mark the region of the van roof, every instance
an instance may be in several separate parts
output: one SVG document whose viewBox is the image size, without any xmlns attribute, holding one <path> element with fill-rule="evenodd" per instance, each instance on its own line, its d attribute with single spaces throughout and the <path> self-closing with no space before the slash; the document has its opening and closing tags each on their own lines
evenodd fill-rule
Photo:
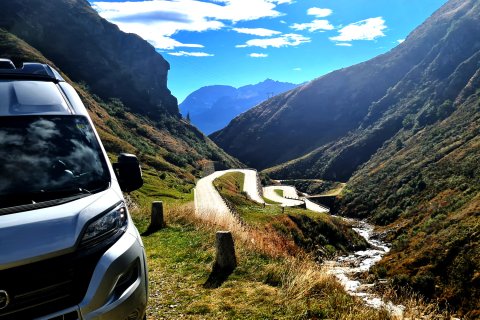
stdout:
<svg viewBox="0 0 480 320">
<path fill-rule="evenodd" d="M 22 68 L 16 68 L 14 64 L 10 60 L 6 59 L 0 59 L 0 79 L 22 79 L 33 80 L 52 81 L 57 83 L 65 81 L 59 73 L 48 65 L 46 64 L 29 62 L 23 64 Z"/>
</svg>

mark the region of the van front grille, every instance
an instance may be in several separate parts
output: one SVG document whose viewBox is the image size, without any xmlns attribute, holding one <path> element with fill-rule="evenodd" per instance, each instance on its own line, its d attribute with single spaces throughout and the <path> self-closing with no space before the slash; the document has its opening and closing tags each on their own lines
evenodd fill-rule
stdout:
<svg viewBox="0 0 480 320">
<path fill-rule="evenodd" d="M 0 289 L 8 294 L 9 302 L 6 307 L 0 310 L 0 320 L 31 319 L 43 316 L 78 304 L 84 296 L 96 265 L 106 249 L 95 252 L 78 252 L 57 257 L 26 265 L 0 271 Z"/>
</svg>

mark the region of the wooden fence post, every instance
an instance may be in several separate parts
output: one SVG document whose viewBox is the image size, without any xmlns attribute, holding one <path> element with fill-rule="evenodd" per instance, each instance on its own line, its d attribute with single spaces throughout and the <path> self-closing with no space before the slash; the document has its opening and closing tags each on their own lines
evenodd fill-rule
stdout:
<svg viewBox="0 0 480 320">
<path fill-rule="evenodd" d="M 204 287 L 209 288 L 217 288 L 224 282 L 237 266 L 237 263 L 235 254 L 234 243 L 232 235 L 230 231 L 218 231 L 216 234 L 216 259 L 212 269 L 212 271 L 208 279 L 204 285 Z"/>
<path fill-rule="evenodd" d="M 233 239 L 232 235 L 230 231 L 218 231 L 216 234 L 216 259 L 214 269 L 214 271 L 217 267 L 219 271 L 228 272 L 232 272 L 237 266 Z"/>
<path fill-rule="evenodd" d="M 152 203 L 151 218 L 151 222 L 149 228 L 150 231 L 153 232 L 157 231 L 162 228 L 165 227 L 164 217 L 163 202 L 161 201 L 154 201 Z"/>
</svg>

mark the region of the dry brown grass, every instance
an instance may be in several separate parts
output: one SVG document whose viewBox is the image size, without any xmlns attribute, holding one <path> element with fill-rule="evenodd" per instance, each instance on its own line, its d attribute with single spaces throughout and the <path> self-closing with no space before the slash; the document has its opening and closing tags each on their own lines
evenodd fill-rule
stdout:
<svg viewBox="0 0 480 320">
<path fill-rule="evenodd" d="M 384 300 L 405 307 L 402 315 L 392 315 L 385 309 L 377 310 L 367 307 L 357 298 L 346 298 L 346 293 L 342 286 L 333 276 L 328 274 L 327 270 L 315 263 L 313 258 L 297 247 L 293 242 L 270 230 L 264 230 L 242 226 L 234 216 L 218 216 L 213 213 L 206 213 L 193 215 L 194 209 L 192 203 L 186 205 L 172 207 L 169 214 L 169 218 L 176 222 L 187 223 L 192 223 L 197 226 L 208 230 L 221 228 L 232 232 L 242 251 L 247 251 L 251 250 L 265 254 L 273 258 L 281 258 L 281 263 L 273 266 L 271 272 L 280 284 L 279 300 L 283 303 L 296 301 L 296 309 L 300 301 L 305 302 L 305 308 L 309 309 L 310 299 L 323 300 L 322 306 L 326 309 L 335 310 L 336 319 L 451 319 L 451 314 L 447 311 L 441 310 L 438 304 L 431 302 L 427 302 L 419 295 L 412 292 L 406 292 L 401 295 L 391 288 L 386 289 L 383 295 Z M 288 304 L 284 305 L 288 308 Z"/>
<path fill-rule="evenodd" d="M 218 289 L 207 290 L 202 287 L 202 280 L 197 280 L 198 276 L 187 271 L 186 275 L 167 274 L 159 267 L 159 262 L 149 257 L 149 262 L 157 271 L 150 272 L 150 280 L 153 284 L 154 295 L 150 300 L 149 319 L 175 319 L 179 317 L 190 319 L 344 319 L 376 320 L 399 319 L 450 319 L 449 314 L 439 310 L 438 306 L 426 303 L 420 296 L 410 293 L 401 296 L 391 289 L 385 289 L 383 296 L 386 300 L 405 305 L 403 316 L 394 316 L 384 309 L 379 310 L 368 307 L 358 298 L 349 296 L 338 281 L 323 267 L 314 262 L 313 258 L 298 249 L 294 255 L 285 239 L 275 239 L 276 235 L 268 231 L 244 227 L 233 218 L 227 217 L 220 217 L 214 213 L 200 215 L 195 212 L 193 203 L 181 204 L 165 203 L 165 217 L 167 225 L 198 230 L 198 234 L 209 234 L 209 242 L 214 240 L 214 232 L 220 230 L 229 230 L 233 233 L 240 272 Z M 137 219 L 149 220 L 149 209 L 130 203 L 130 210 Z M 180 301 L 173 311 L 169 305 L 161 305 L 165 298 L 171 296 L 172 301 Z M 213 254 L 213 242 L 210 247 L 204 243 L 199 250 Z M 268 264 L 257 265 L 258 255 L 267 257 Z M 198 266 L 199 270 L 209 269 L 210 261 L 206 265 Z M 182 298 L 190 301 L 182 307 Z M 177 286 L 179 291 L 171 290 L 172 285 Z M 183 284 L 177 285 L 180 280 Z M 164 268 L 170 268 L 167 264 Z"/>
<path fill-rule="evenodd" d="M 292 255 L 292 244 L 277 234 L 252 228 L 244 227 L 233 218 L 222 216 L 220 217 L 214 213 L 195 214 L 191 203 L 185 205 L 167 207 L 167 223 L 189 224 L 203 230 L 231 230 L 236 241 L 237 254 L 240 260 L 244 257 L 248 257 L 252 251 L 266 255 L 274 259 L 275 263 L 270 264 L 266 271 L 268 276 L 266 282 L 272 284 L 273 288 L 268 289 L 265 285 L 258 285 L 257 289 L 263 292 L 268 292 L 275 297 L 272 303 L 283 305 L 288 314 L 298 314 L 300 318 L 315 318 L 314 314 L 335 314 L 335 319 L 391 319 L 385 310 L 375 310 L 365 306 L 356 299 L 347 295 L 339 282 L 323 268 L 314 262 L 312 258 L 297 248 L 294 255 Z M 258 297 L 255 288 L 245 289 L 248 295 Z M 214 309 L 220 302 L 215 299 L 209 301 L 209 308 Z M 232 287 L 217 289 L 221 291 L 226 290 L 225 294 L 231 294 Z M 202 300 L 199 305 L 205 306 L 206 301 Z"/>
<path fill-rule="evenodd" d="M 405 307 L 401 316 L 394 317 L 397 319 L 405 320 L 410 319 L 455 319 L 453 314 L 450 313 L 448 309 L 441 309 L 438 302 L 433 301 L 427 302 L 424 297 L 417 293 L 410 290 L 403 290 L 403 293 L 390 287 L 386 287 L 383 293 L 383 298 L 395 304 L 402 305 Z"/>
</svg>

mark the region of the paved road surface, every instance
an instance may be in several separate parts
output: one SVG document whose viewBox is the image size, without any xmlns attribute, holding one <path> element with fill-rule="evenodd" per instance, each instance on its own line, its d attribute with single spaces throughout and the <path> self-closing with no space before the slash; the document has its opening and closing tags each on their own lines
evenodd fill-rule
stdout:
<svg viewBox="0 0 480 320">
<path fill-rule="evenodd" d="M 252 200 L 261 203 L 265 203 L 259 192 L 257 181 L 257 171 L 248 169 L 229 169 L 231 170 L 218 171 L 199 180 L 196 184 L 194 201 L 197 214 L 213 216 L 215 219 L 220 218 L 230 219 L 234 217 L 224 201 L 213 185 L 213 181 L 217 178 L 229 172 L 242 172 L 245 176 L 244 185 L 243 189 Z M 264 196 L 273 201 L 280 203 L 285 206 L 297 206 L 303 204 L 303 198 L 299 198 L 296 189 L 291 186 L 270 186 L 263 188 Z M 328 209 L 316 204 L 309 200 L 305 199 L 307 209 L 318 212 L 328 212 Z M 273 191 L 279 189 L 283 190 L 284 196 L 295 199 L 288 199 L 280 196 Z"/>
<path fill-rule="evenodd" d="M 195 198 L 194 196 L 195 208 L 197 214 L 206 215 L 214 215 L 220 217 L 224 217 L 229 218 L 231 215 L 230 211 L 221 197 L 213 185 L 213 181 L 217 178 L 226 173 L 222 171 L 217 171 L 210 175 L 203 178 L 198 181 L 195 190 Z"/>
<path fill-rule="evenodd" d="M 245 169 L 239 170 L 233 169 L 235 170 L 226 170 L 228 171 L 232 171 L 244 173 L 245 177 L 244 184 L 244 190 L 252 200 L 258 203 L 263 203 L 265 202 L 262 197 L 259 193 L 259 187 L 257 184 L 257 178 L 258 176 L 257 171 L 253 170 Z"/>
<path fill-rule="evenodd" d="M 303 198 L 306 204 L 306 208 L 313 211 L 318 212 L 323 212 L 327 213 L 331 211 L 328 208 L 321 205 L 315 203 L 305 198 Z"/>
<path fill-rule="evenodd" d="M 243 169 L 229 169 L 231 170 L 217 171 L 210 175 L 203 178 L 198 181 L 195 190 L 195 207 L 197 214 L 208 215 L 214 215 L 217 217 L 231 218 L 231 212 L 213 185 L 213 181 L 217 178 L 229 172 L 242 172 L 245 176 L 244 185 L 243 189 L 251 199 L 259 203 L 265 203 L 258 191 L 257 182 L 257 173 L 255 170 Z"/>
<path fill-rule="evenodd" d="M 263 188 L 264 197 L 270 200 L 274 201 L 283 205 L 284 206 L 295 206 L 302 205 L 304 201 L 298 200 L 288 199 L 280 196 L 273 190 L 283 190 L 284 192 L 284 196 L 285 196 L 298 199 L 298 196 L 296 191 L 294 187 L 286 186 L 269 186 Z"/>
<path fill-rule="evenodd" d="M 263 188 L 264 192 L 264 197 L 273 201 L 280 203 L 284 206 L 297 206 L 302 204 L 305 202 L 307 209 L 317 212 L 329 212 L 329 209 L 323 206 L 317 204 L 303 197 L 299 197 L 296 188 L 292 186 L 269 186 Z M 283 190 L 284 197 L 279 196 L 274 190 Z M 299 200 L 294 200 L 290 198 L 298 199 Z"/>
</svg>

